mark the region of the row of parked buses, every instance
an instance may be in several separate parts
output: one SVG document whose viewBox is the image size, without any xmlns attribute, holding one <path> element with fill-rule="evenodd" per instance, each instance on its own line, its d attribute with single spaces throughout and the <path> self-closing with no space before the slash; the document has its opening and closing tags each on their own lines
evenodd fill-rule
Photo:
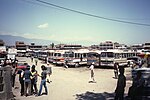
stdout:
<svg viewBox="0 0 150 100">
<path fill-rule="evenodd" d="M 111 49 L 113 50 L 102 50 L 104 51 L 98 50 L 94 50 L 82 49 L 78 49 L 76 50 L 51 50 L 39 51 L 38 56 L 39 59 L 44 60 L 47 62 L 52 63 L 58 65 L 65 65 L 78 67 L 84 65 L 91 65 L 92 62 L 94 62 L 95 66 L 108 66 L 113 67 L 116 62 L 119 66 L 123 66 L 127 65 L 127 58 L 135 56 L 137 56 L 139 53 L 135 51 L 127 50 Z"/>
</svg>

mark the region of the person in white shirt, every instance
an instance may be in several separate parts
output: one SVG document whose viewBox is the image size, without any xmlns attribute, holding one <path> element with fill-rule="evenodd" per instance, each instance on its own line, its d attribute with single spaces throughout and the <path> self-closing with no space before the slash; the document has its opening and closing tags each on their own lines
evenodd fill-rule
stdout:
<svg viewBox="0 0 150 100">
<path fill-rule="evenodd" d="M 94 63 L 93 61 L 90 67 L 91 74 L 90 78 L 89 83 L 95 83 L 96 82 L 94 78 Z"/>
</svg>

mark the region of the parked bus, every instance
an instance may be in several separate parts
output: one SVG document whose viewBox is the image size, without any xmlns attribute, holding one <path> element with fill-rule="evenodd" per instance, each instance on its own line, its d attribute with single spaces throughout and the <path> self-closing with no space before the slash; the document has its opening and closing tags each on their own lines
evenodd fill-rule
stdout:
<svg viewBox="0 0 150 100">
<path fill-rule="evenodd" d="M 48 61 L 49 63 L 53 63 L 53 61 L 55 50 L 48 50 Z"/>
<path fill-rule="evenodd" d="M 129 57 L 137 56 L 137 52 L 129 50 L 123 50 L 115 49 L 111 49 L 113 50 L 109 50 L 103 51 L 101 53 L 101 66 L 108 66 L 113 67 L 116 62 L 119 66 L 126 66 L 128 64 L 127 59 Z"/>
<path fill-rule="evenodd" d="M 101 66 L 101 51 L 99 50 L 92 50 L 88 52 L 87 63 L 88 67 L 89 66 L 93 63 L 91 62 L 94 62 L 94 66 L 98 66 L 97 67 Z"/>
<path fill-rule="evenodd" d="M 7 59 L 15 60 L 17 53 L 17 49 L 13 48 L 9 48 L 8 50 Z"/>
<path fill-rule="evenodd" d="M 65 52 L 65 64 L 69 66 L 73 66 L 78 67 L 82 65 L 87 65 L 87 55 L 89 51 L 88 49 L 80 49 L 76 50 L 72 50 Z"/>
<path fill-rule="evenodd" d="M 40 50 L 38 53 L 38 59 L 41 60 L 45 61 L 46 63 L 47 57 L 48 55 L 47 50 Z"/>
<path fill-rule="evenodd" d="M 3 61 L 7 59 L 6 56 L 7 58 L 6 46 L 0 46 L 0 64 L 2 60 Z"/>
<path fill-rule="evenodd" d="M 67 50 L 56 50 L 54 51 L 53 60 L 53 64 L 59 65 L 63 65 L 65 61 L 65 56 L 64 55 Z"/>
</svg>

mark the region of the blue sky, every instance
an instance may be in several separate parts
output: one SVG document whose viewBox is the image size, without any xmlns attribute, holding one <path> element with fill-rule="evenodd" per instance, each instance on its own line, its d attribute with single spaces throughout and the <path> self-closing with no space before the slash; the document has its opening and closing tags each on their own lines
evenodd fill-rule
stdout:
<svg viewBox="0 0 150 100">
<path fill-rule="evenodd" d="M 27 38 L 42 39 L 58 41 L 61 43 L 74 43 L 77 41 L 85 42 L 89 45 L 93 44 L 91 43 L 98 44 L 103 41 L 110 40 L 116 42 L 128 44 L 134 44 L 141 43 L 150 42 L 150 26 L 144 26 L 128 24 L 116 22 L 88 16 L 64 10 L 44 4 L 39 3 L 35 0 L 0 0 L 0 34 L 5 34 L 25 37 Z M 150 0 L 41 0 L 48 2 L 61 6 L 72 9 L 80 11 L 99 16 L 126 21 L 141 23 L 150 24 Z M 34 2 L 35 3 L 31 3 L 31 1 Z"/>
</svg>

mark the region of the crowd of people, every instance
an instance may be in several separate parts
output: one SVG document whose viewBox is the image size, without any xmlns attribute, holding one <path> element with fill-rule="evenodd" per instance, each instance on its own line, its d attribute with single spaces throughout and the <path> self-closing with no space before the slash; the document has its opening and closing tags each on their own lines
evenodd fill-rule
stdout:
<svg viewBox="0 0 150 100">
<path fill-rule="evenodd" d="M 49 79 L 47 79 L 47 76 L 49 76 L 50 78 L 51 72 L 46 69 L 48 68 L 43 65 L 41 66 L 41 70 L 42 70 L 41 74 L 38 74 L 37 70 L 35 70 L 35 67 L 37 66 L 33 65 L 32 66 L 30 71 L 30 67 L 28 64 L 26 69 L 22 69 L 19 73 L 19 79 L 21 86 L 21 96 L 25 95 L 26 96 L 32 95 L 35 94 L 35 96 L 40 96 L 42 91 L 42 89 L 43 85 L 45 89 L 45 93 L 42 93 L 46 95 L 48 94 L 46 83 L 46 82 L 50 83 Z M 38 82 L 37 78 L 39 77 L 41 78 L 41 82 L 39 91 L 38 92 L 37 85 L 37 80 Z"/>
<path fill-rule="evenodd" d="M 35 61 L 35 66 L 34 63 L 31 67 L 29 64 L 25 63 L 24 64 L 25 67 L 19 68 L 18 67 L 18 61 L 17 59 L 13 60 L 9 59 L 10 60 L 1 61 L 0 65 L 3 67 L 9 65 L 12 67 L 11 76 L 12 74 L 11 81 L 12 87 L 16 88 L 14 87 L 15 85 L 16 75 L 20 76 L 19 77 L 20 87 L 20 92 L 21 96 L 26 96 L 26 97 L 30 95 L 41 96 L 43 94 L 47 95 L 48 93 L 48 91 L 46 83 L 50 83 L 50 76 L 52 73 L 51 67 L 50 67 L 48 62 L 47 65 L 48 66 L 42 65 L 41 68 L 42 72 L 39 74 L 37 70 L 36 71 L 37 61 Z M 40 87 L 39 88 L 39 92 L 37 87 L 38 77 L 42 78 L 41 79 Z M 43 85 L 45 89 L 45 93 L 41 93 L 42 91 L 42 89 Z M 30 61 L 33 62 L 33 60 Z"/>
</svg>

